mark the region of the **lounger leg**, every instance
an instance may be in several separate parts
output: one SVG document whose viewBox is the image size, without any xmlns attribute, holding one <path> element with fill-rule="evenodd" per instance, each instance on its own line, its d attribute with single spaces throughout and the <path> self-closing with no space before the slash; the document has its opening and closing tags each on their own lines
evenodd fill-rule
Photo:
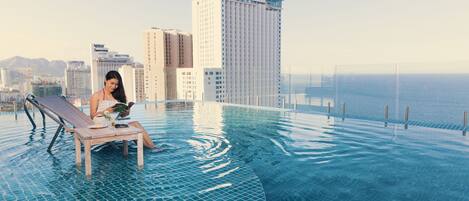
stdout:
<svg viewBox="0 0 469 201">
<path fill-rule="evenodd" d="M 45 115 L 43 111 L 39 110 L 39 111 L 41 114 L 43 122 L 43 127 L 44 129 L 46 124 L 45 121 Z"/>
<path fill-rule="evenodd" d="M 49 152 L 50 152 L 52 147 L 56 140 L 56 139 L 61 131 L 63 127 L 61 124 L 57 129 L 54 136 L 53 135 L 53 139 L 52 139 L 50 144 L 47 150 Z"/>
<path fill-rule="evenodd" d="M 81 143 L 77 135 L 79 135 L 74 133 L 73 135 L 74 135 L 75 148 L 76 164 L 77 166 L 81 166 Z"/>
<path fill-rule="evenodd" d="M 143 168 L 144 163 L 143 154 L 143 134 L 141 133 L 139 133 L 137 139 L 137 148 L 138 166 L 139 168 Z"/>
<path fill-rule="evenodd" d="M 128 141 L 127 140 L 123 140 L 123 153 L 124 157 L 127 157 L 128 155 Z"/>
<path fill-rule="evenodd" d="M 87 140 L 84 144 L 85 144 L 85 168 L 86 176 L 91 176 L 91 142 Z"/>
<path fill-rule="evenodd" d="M 26 105 L 27 101 L 25 101 L 24 104 L 24 110 L 27 116 L 33 127 L 34 130 L 36 127 L 36 125 L 34 121 L 29 112 L 29 110 L 28 110 Z M 34 110 L 34 108 L 31 109 Z"/>
</svg>

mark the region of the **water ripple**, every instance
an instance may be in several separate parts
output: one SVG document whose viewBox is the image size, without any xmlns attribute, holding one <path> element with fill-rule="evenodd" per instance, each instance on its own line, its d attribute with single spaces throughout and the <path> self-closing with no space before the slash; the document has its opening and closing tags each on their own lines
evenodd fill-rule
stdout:
<svg viewBox="0 0 469 201">
<path fill-rule="evenodd" d="M 407 200 L 415 198 L 425 200 L 465 200 L 469 175 L 466 170 L 469 165 L 469 138 L 452 131 L 424 128 L 411 128 L 406 130 L 398 126 L 391 125 L 387 128 L 378 122 L 349 119 L 343 122 L 334 118 L 329 119 L 325 116 L 235 107 L 209 103 L 199 105 L 183 104 L 150 106 L 145 110 L 143 105 L 137 105 L 134 120 L 140 121 L 151 135 L 159 149 L 154 151 L 145 150 L 145 168 L 140 171 L 136 168 L 136 145 L 131 142 L 128 160 L 120 156 L 122 144 L 96 146 L 93 150 L 93 178 L 86 181 L 83 167 L 75 168 L 73 138 L 68 134 L 60 134 L 51 154 L 45 151 L 57 126 L 51 122 L 44 128 L 30 129 L 27 120 L 21 118 L 14 123 L 2 125 L 0 137 L 0 163 L 3 173 L 0 177 L 0 195 L 12 195 L 5 199 L 34 199 L 40 197 L 49 198 L 106 200 L 110 197 L 118 199 L 145 198 L 187 200 L 193 199 L 208 200 L 218 199 L 227 200 L 301 200 L 312 198 L 319 200 Z"/>
</svg>

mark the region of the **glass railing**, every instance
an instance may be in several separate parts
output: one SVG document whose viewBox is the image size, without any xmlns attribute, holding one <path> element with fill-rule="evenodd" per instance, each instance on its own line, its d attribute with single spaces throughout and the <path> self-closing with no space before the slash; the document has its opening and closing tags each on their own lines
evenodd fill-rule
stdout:
<svg viewBox="0 0 469 201">
<path fill-rule="evenodd" d="M 261 96 L 251 95 L 244 97 L 239 97 L 239 102 L 230 104 L 253 106 L 281 108 L 296 112 L 311 113 L 319 113 L 345 119 L 352 118 L 371 120 L 386 122 L 405 127 L 406 124 L 412 126 L 419 126 L 457 130 L 466 130 L 468 120 L 466 111 L 469 111 L 469 62 L 455 62 L 451 63 L 409 64 L 346 65 L 337 66 L 324 70 L 314 71 L 302 74 L 282 74 L 281 93 L 277 96 Z M 192 102 L 196 100 L 188 98 L 184 99 L 140 103 L 150 106 L 154 104 L 162 104 L 170 102 Z M 16 105 L 10 104 L 11 110 L 2 114 L 20 113 L 23 106 L 20 100 Z M 82 109 L 87 106 L 78 106 Z"/>
<path fill-rule="evenodd" d="M 341 118 L 354 118 L 379 121 L 392 123 L 406 127 L 405 125 L 414 126 L 419 126 L 457 130 L 465 130 L 467 125 L 467 116 L 465 112 L 469 110 L 469 69 L 469 62 L 449 62 L 447 63 L 411 64 L 346 65 L 330 68 L 327 73 L 321 73 L 313 72 L 309 74 L 286 74 L 282 75 L 282 89 L 279 103 L 276 107 L 289 109 L 296 112 L 315 113 L 322 113 Z M 258 105 L 252 103 L 248 105 Z"/>
</svg>

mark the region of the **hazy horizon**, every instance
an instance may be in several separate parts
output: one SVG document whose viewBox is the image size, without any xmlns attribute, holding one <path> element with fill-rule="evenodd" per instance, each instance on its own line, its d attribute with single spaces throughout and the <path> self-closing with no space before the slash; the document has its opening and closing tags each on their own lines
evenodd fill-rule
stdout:
<svg viewBox="0 0 469 201">
<path fill-rule="evenodd" d="M 285 0 L 283 5 L 282 32 L 282 71 L 297 74 L 318 73 L 332 66 L 353 64 L 424 63 L 451 63 L 469 60 L 468 54 L 469 50 L 469 28 L 466 24 L 469 19 L 469 1 L 459 0 L 440 1 L 432 0 L 418 0 L 410 2 L 402 0 L 388 1 L 377 1 L 369 0 L 347 1 L 331 0 L 327 1 Z M 129 54 L 137 61 L 143 63 L 143 31 L 151 27 L 170 28 L 191 32 L 191 1 L 185 0 L 167 2 L 146 0 L 138 1 L 124 1 L 116 2 L 108 0 L 96 1 L 85 0 L 81 1 L 26 1 L 22 0 L 10 2 L 0 0 L 6 7 L 0 8 L 0 22 L 2 22 L 0 60 L 16 56 L 22 56 L 32 58 L 45 58 L 49 60 L 82 60 L 90 64 L 90 43 L 103 43 L 111 50 Z M 469 64 L 447 68 L 425 68 L 425 73 L 456 73 L 469 72 Z M 416 68 L 409 71 L 421 71 Z M 382 71 L 390 71 L 384 67 Z"/>
</svg>

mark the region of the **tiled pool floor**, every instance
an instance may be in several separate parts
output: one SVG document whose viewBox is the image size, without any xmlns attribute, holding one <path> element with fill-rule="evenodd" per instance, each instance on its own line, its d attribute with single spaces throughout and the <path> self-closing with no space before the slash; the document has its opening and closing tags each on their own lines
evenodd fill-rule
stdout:
<svg viewBox="0 0 469 201">
<path fill-rule="evenodd" d="M 447 200 L 466 201 L 469 196 L 469 138 L 456 131 L 428 128 L 414 127 L 404 130 L 401 126 L 391 125 L 386 129 L 380 122 L 352 119 L 343 122 L 321 115 L 295 113 L 255 108 L 243 108 L 210 103 L 182 104 L 172 103 L 155 107 L 151 105 L 137 105 L 132 112 L 132 119 L 140 121 L 151 135 L 159 150 L 145 150 L 145 168 L 137 171 L 135 145 L 131 145 L 128 159 L 123 158 L 120 144 L 94 146 L 92 155 L 93 175 L 91 179 L 86 178 L 83 167 L 77 168 L 74 163 L 74 148 L 71 134 L 61 134 L 50 155 L 45 151 L 57 127 L 53 122 L 48 122 L 46 127 L 32 130 L 24 114 L 15 122 L 13 115 L 0 115 L 0 197 L 6 200 L 111 200 L 134 199 L 179 200 L 361 200 L 406 200 Z"/>
</svg>

